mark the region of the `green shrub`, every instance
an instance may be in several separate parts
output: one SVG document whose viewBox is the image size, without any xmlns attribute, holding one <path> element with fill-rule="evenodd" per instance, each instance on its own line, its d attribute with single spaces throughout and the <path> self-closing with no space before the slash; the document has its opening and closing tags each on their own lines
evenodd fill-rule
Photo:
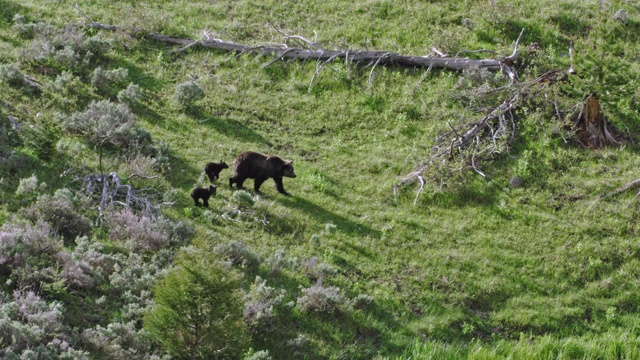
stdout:
<svg viewBox="0 0 640 360">
<path fill-rule="evenodd" d="M 130 144 L 132 131 L 136 118 L 126 105 L 113 103 L 109 101 L 104 100 L 91 102 L 84 111 L 75 113 L 71 116 L 63 120 L 63 125 L 68 132 L 80 135 L 92 142 L 101 146 L 107 143 L 121 146 Z"/>
<path fill-rule="evenodd" d="M 180 105 L 187 106 L 203 98 L 205 94 L 203 90 L 193 81 L 187 81 L 177 85 L 175 89 L 173 97 Z"/>
<path fill-rule="evenodd" d="M 35 61 L 70 70 L 81 71 L 86 70 L 95 58 L 100 58 L 111 48 L 111 42 L 99 36 L 87 37 L 82 28 L 73 23 L 61 28 L 41 22 L 25 24 L 22 18 L 15 22 L 14 27 L 23 38 L 33 38 L 31 45 L 22 49 L 22 57 L 28 61 Z"/>
<path fill-rule="evenodd" d="M 348 303 L 346 299 L 337 287 L 325 287 L 320 283 L 318 283 L 302 290 L 303 295 L 297 299 L 297 306 L 302 312 L 307 313 L 316 312 L 330 314 L 346 310 Z"/>
<path fill-rule="evenodd" d="M 280 273 L 284 268 L 293 268 L 297 267 L 298 263 L 298 259 L 294 257 L 295 258 L 289 258 L 285 256 L 285 251 L 282 249 L 278 249 L 273 255 L 266 258 L 264 262 L 268 268 L 271 275 L 276 275 Z"/>
<path fill-rule="evenodd" d="M 4 156 L 4 151 L 12 147 L 20 145 L 20 139 L 17 133 L 16 127 L 7 117 L 2 114 L 2 110 L 0 107 L 0 158 Z"/>
<path fill-rule="evenodd" d="M 33 125 L 24 127 L 19 133 L 24 145 L 32 151 L 40 159 L 46 161 L 51 160 L 56 153 L 56 146 L 61 132 L 57 122 L 52 119 L 44 118 L 36 118 L 36 121 Z"/>
<path fill-rule="evenodd" d="M 246 360 L 271 360 L 273 359 L 270 354 L 268 350 L 260 350 L 262 351 L 257 351 L 252 354 L 249 356 L 245 357 Z"/>
<path fill-rule="evenodd" d="M 162 232 L 157 229 L 153 220 L 145 216 L 139 216 L 129 209 L 125 209 L 110 212 L 105 217 L 105 221 L 108 228 L 108 238 L 113 241 L 123 244 L 127 249 L 134 252 L 155 251 L 160 249 L 168 243 L 168 239 Z"/>
<path fill-rule="evenodd" d="M 314 256 L 310 258 L 300 266 L 300 268 L 306 276 L 313 280 L 324 279 L 325 277 L 332 276 L 337 274 L 337 270 L 330 265 L 324 262 L 319 262 L 318 258 Z"/>
<path fill-rule="evenodd" d="M 255 200 L 251 193 L 245 190 L 236 190 L 233 194 L 229 200 L 236 205 L 240 209 L 244 209 L 251 208 L 255 204 Z"/>
<path fill-rule="evenodd" d="M 21 87 L 24 82 L 24 75 L 18 66 L 14 64 L 4 64 L 0 66 L 0 81 L 7 82 L 10 86 L 17 87 Z"/>
<path fill-rule="evenodd" d="M 244 319 L 252 333 L 264 333 L 272 330 L 273 321 L 282 307 L 287 293 L 285 289 L 277 289 L 266 285 L 266 281 L 257 275 L 254 283 L 245 297 L 245 301 L 243 313 Z"/>
<path fill-rule="evenodd" d="M 62 236 L 66 241 L 72 241 L 79 236 L 87 236 L 91 234 L 92 230 L 92 225 L 90 221 L 75 210 L 72 201 L 58 192 L 54 196 L 44 195 L 34 204 L 27 208 L 23 209 L 22 214 L 28 219 L 34 222 L 42 220 L 50 225 L 54 229 L 57 234 Z"/>
<path fill-rule="evenodd" d="M 130 105 L 130 106 L 135 104 L 142 99 L 144 93 L 142 88 L 136 84 L 130 83 L 126 89 L 120 91 L 117 95 L 118 101 L 122 103 Z"/>
<path fill-rule="evenodd" d="M 89 354 L 83 351 L 75 349 L 69 342 L 73 343 L 72 338 L 66 333 L 68 329 L 64 321 L 64 305 L 57 301 L 47 302 L 32 291 L 14 291 L 12 297 L 0 289 L 0 345 L 1 343 L 0 356 L 5 359 L 89 359 Z"/>
<path fill-rule="evenodd" d="M 37 193 L 46 188 L 46 184 L 43 182 L 39 184 L 36 174 L 32 174 L 29 178 L 23 178 L 19 180 L 19 184 L 16 190 L 16 195 L 26 196 L 30 196 L 35 193 Z"/>
<path fill-rule="evenodd" d="M 233 243 L 224 244 L 220 244 L 215 247 L 215 251 L 220 254 L 222 258 L 234 265 L 254 269 L 258 268 L 262 262 L 260 255 L 250 249 L 242 242 L 238 241 Z"/>
<path fill-rule="evenodd" d="M 222 264 L 209 262 L 205 264 L 198 264 L 193 267 L 180 267 L 168 273 L 154 291 L 156 306 L 144 317 L 144 325 L 154 339 L 163 345 L 166 351 L 175 359 L 222 359 L 239 358 L 248 346 L 248 334 L 242 318 L 242 303 L 239 291 L 241 279 Z"/>
<path fill-rule="evenodd" d="M 128 70 L 123 68 L 119 68 L 112 70 L 106 70 L 101 67 L 94 68 L 94 70 L 91 82 L 93 86 L 99 89 L 110 85 L 114 83 L 124 83 L 128 76 Z"/>
</svg>

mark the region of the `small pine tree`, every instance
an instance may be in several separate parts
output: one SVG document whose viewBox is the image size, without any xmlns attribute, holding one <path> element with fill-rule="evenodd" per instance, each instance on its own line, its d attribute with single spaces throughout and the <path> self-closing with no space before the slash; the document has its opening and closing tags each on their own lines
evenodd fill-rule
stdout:
<svg viewBox="0 0 640 360">
<path fill-rule="evenodd" d="M 184 266 L 175 269 L 166 275 L 162 282 L 155 288 L 155 296 L 156 306 L 145 316 L 144 325 L 155 340 L 162 344 L 165 350 L 175 359 L 224 359 L 239 358 L 248 345 L 248 333 L 242 318 L 242 302 L 239 277 L 219 263 L 208 263 L 188 267 Z"/>
</svg>

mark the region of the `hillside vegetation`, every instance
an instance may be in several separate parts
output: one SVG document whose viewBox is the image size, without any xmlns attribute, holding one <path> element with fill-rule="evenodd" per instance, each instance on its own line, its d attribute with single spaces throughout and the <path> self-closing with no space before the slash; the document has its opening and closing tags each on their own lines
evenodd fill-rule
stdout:
<svg viewBox="0 0 640 360">
<path fill-rule="evenodd" d="M 147 1 L 137 2 L 0 0 L 0 357 L 10 359 L 58 358 L 77 359 L 271 359 L 582 358 L 640 358 L 640 261 L 638 188 L 603 197 L 640 177 L 638 150 L 640 123 L 640 3 L 636 1 L 313 1 Z M 193 39 L 220 39 L 254 47 L 285 43 L 292 47 L 306 45 L 287 36 L 297 35 L 332 49 L 377 50 L 409 55 L 460 54 L 477 59 L 509 56 L 522 29 L 515 85 L 503 73 L 471 68 L 460 72 L 335 61 L 318 70 L 322 63 L 191 47 L 180 49 L 149 38 L 150 33 Z M 484 177 L 463 162 L 443 161 L 424 174 L 424 190 L 417 196 L 419 181 L 401 182 L 430 157 L 438 136 L 459 125 L 480 119 L 505 101 L 506 93 L 550 70 L 570 68 L 569 46 L 573 45 L 575 73 L 558 81 L 527 87 L 514 105 L 512 141 L 477 164 Z M 232 169 L 223 170 L 208 208 L 194 206 L 190 193 L 195 186 L 210 186 L 202 167 L 210 161 L 230 164 L 245 149 L 293 160 L 297 178 L 283 178 L 289 196 L 280 195 L 270 179 L 255 194 L 252 179 L 245 182 L 246 191 L 228 188 Z M 582 146 L 572 124 L 587 95 L 598 94 L 601 110 L 620 144 L 596 149 Z M 118 32 L 85 26 L 90 22 L 120 26 Z M 522 179 L 522 186 L 509 186 L 513 177 Z"/>
</svg>

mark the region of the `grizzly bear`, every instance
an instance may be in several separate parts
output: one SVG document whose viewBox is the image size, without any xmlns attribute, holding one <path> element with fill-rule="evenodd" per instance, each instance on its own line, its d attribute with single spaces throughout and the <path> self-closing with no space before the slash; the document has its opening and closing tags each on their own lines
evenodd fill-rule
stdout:
<svg viewBox="0 0 640 360">
<path fill-rule="evenodd" d="M 207 188 L 209 189 L 199 187 L 192 190 L 191 195 L 194 201 L 195 205 L 195 206 L 199 206 L 199 200 L 202 199 L 203 205 L 204 207 L 208 207 L 208 199 L 216 194 L 216 187 L 212 185 Z"/>
<path fill-rule="evenodd" d="M 272 178 L 275 182 L 278 191 L 283 194 L 290 195 L 284 190 L 283 183 L 283 177 L 296 178 L 293 166 L 293 161 L 284 160 L 277 156 L 266 155 L 251 151 L 245 151 L 240 154 L 234 162 L 233 167 L 234 175 L 228 180 L 231 188 L 235 182 L 238 189 L 242 189 L 244 181 L 248 178 L 254 179 L 254 190 L 259 193 L 259 188 L 267 179 Z"/>
<path fill-rule="evenodd" d="M 224 169 L 229 168 L 229 167 L 226 163 L 221 161 L 220 163 L 216 163 L 210 162 L 206 164 L 204 170 L 211 182 L 213 182 L 219 178 L 219 173 Z"/>
</svg>

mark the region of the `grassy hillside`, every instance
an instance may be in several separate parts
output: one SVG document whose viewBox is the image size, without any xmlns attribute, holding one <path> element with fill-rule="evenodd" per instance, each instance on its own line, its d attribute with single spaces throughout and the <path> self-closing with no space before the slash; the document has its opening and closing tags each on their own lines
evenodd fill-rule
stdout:
<svg viewBox="0 0 640 360">
<path fill-rule="evenodd" d="M 0 0 L 0 309 L 0 328 L 3 356 L 27 356 L 29 351 L 71 358 L 150 358 L 170 354 L 177 358 L 390 358 L 634 358 L 640 356 L 638 206 L 633 189 L 605 199 L 601 196 L 637 178 L 640 87 L 640 6 L 635 1 L 436 1 L 428 2 L 374 1 L 351 3 L 336 1 L 238 1 L 55 2 Z M 432 47 L 452 56 L 463 50 L 492 50 L 496 53 L 472 53 L 473 58 L 508 56 L 522 28 L 518 69 L 522 82 L 530 81 L 546 71 L 570 67 L 568 48 L 573 42 L 577 74 L 561 84 L 536 86 L 514 111 L 518 134 L 511 147 L 481 165 L 486 177 L 463 170 L 443 184 L 431 180 L 414 204 L 418 184 L 393 187 L 430 155 L 435 137 L 459 123 L 481 118 L 504 99 L 489 90 L 509 84 L 501 74 L 373 66 L 338 61 L 325 66 L 310 85 L 319 64 L 250 54 L 240 55 L 194 47 L 181 51 L 145 37 L 145 31 L 193 39 L 214 38 L 255 46 L 285 42 L 283 34 L 298 35 L 333 47 L 390 51 L 414 55 L 434 55 Z M 283 180 L 290 197 L 279 194 L 269 179 L 258 194 L 228 189 L 229 170 L 223 171 L 209 209 L 194 206 L 189 195 L 194 186 L 209 186 L 202 169 L 209 160 L 230 163 L 245 149 L 292 158 L 298 178 Z M 163 208 L 158 222 L 139 211 L 125 212 L 118 201 L 100 211 L 100 192 L 88 193 L 79 179 L 102 171 L 117 172 L 122 181 Z M 605 116 L 622 140 L 622 146 L 590 150 L 580 145 L 571 129 L 571 115 L 590 92 L 598 93 Z M 95 22 L 121 26 L 125 31 L 96 30 L 81 25 L 88 20 L 74 5 Z M 93 110 L 110 114 L 105 124 L 81 125 Z M 525 180 L 521 188 L 508 185 L 514 175 Z M 188 85 L 202 89 L 202 97 L 181 88 Z M 536 41 L 541 49 L 531 54 L 527 47 Z"/>
</svg>

